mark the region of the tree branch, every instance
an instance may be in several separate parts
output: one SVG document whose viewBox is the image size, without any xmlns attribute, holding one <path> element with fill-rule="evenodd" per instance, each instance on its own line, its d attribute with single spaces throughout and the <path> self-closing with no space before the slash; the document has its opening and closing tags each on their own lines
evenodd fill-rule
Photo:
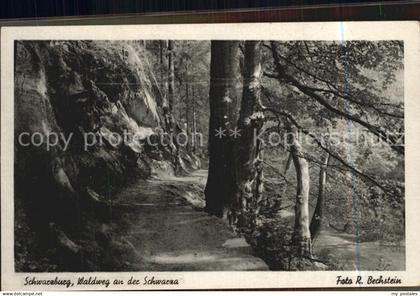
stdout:
<svg viewBox="0 0 420 296">
<path fill-rule="evenodd" d="M 311 133 L 300 126 L 299 124 L 292 115 L 286 112 L 281 111 L 266 107 L 264 111 L 269 111 L 285 117 L 302 132 L 312 138 L 318 146 L 332 157 L 341 163 L 345 167 L 359 176 L 363 179 L 368 181 L 378 187 L 384 192 L 389 194 L 391 192 L 383 186 L 374 178 L 364 173 L 348 163 L 339 156 L 323 145 L 321 141 Z"/>
<path fill-rule="evenodd" d="M 284 80 L 294 86 L 307 96 L 314 99 L 325 108 L 330 111 L 342 117 L 357 123 L 366 128 L 373 134 L 381 139 L 386 141 L 390 146 L 393 150 L 400 154 L 404 155 L 404 147 L 399 143 L 399 139 L 394 136 L 389 134 L 378 127 L 374 126 L 363 120 L 351 114 L 342 111 L 329 104 L 322 96 L 318 94 L 316 88 L 315 90 L 303 84 L 297 80 L 293 77 L 287 74 L 284 69 L 279 60 L 277 49 L 275 42 L 272 42 L 271 47 L 274 60 L 276 68 L 278 74 L 276 78 L 280 81 Z M 387 142 L 390 141 L 391 143 Z"/>
<path fill-rule="evenodd" d="M 393 117 L 400 118 L 404 118 L 404 114 L 390 113 L 379 108 L 375 105 L 387 106 L 399 109 L 402 109 L 396 105 L 388 103 L 382 103 L 376 102 L 375 104 L 371 103 L 362 102 L 353 98 L 355 96 L 346 91 L 343 95 L 338 88 L 329 81 L 317 76 L 316 75 L 301 67 L 292 62 L 287 58 L 277 53 L 278 57 L 298 70 L 313 78 L 322 82 L 326 84 L 329 89 L 317 88 L 312 87 L 313 90 L 321 91 L 322 92 L 331 93 L 341 98 L 363 107 L 367 107 L 372 109 L 381 114 Z M 264 73 L 266 77 L 278 79 L 278 75 L 271 73 Z M 272 50 L 272 47 L 265 44 L 264 46 L 270 50 Z M 312 56 L 309 56 L 311 60 L 312 62 Z M 305 41 L 305 46 L 307 47 L 307 45 Z M 307 52 L 309 49 L 307 48 Z"/>
</svg>

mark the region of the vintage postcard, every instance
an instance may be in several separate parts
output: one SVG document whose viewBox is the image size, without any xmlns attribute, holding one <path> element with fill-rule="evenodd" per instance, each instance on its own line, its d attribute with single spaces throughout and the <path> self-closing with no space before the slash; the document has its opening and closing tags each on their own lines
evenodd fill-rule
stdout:
<svg viewBox="0 0 420 296">
<path fill-rule="evenodd" d="M 1 282 L 3 290 L 96 290 L 320 288 L 414 287 L 420 285 L 419 239 L 420 211 L 420 149 L 419 22 L 322 22 L 316 23 L 289 23 L 10 27 L 1 29 Z"/>
</svg>

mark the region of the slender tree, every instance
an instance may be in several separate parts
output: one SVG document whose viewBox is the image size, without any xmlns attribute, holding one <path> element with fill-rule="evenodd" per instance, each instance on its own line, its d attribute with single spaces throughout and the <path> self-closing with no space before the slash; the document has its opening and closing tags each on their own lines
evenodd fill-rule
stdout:
<svg viewBox="0 0 420 296">
<path fill-rule="evenodd" d="M 287 125 L 288 133 L 288 141 L 290 144 L 290 151 L 295 169 L 297 182 L 295 210 L 295 220 L 293 238 L 292 243 L 298 256 L 312 257 L 311 236 L 309 226 L 309 200 L 310 180 L 308 163 L 304 156 L 303 149 L 298 139 L 298 129 L 288 123 Z"/>
<path fill-rule="evenodd" d="M 191 137 L 192 145 L 192 151 L 195 155 L 197 152 L 196 135 L 197 131 L 196 114 L 195 106 L 196 102 L 195 96 L 194 85 L 192 85 L 192 126 L 192 133 Z"/>
<path fill-rule="evenodd" d="M 167 41 L 165 40 L 160 40 L 159 43 L 159 64 L 161 85 L 160 90 L 163 94 L 163 95 L 166 101 L 167 100 L 166 95 L 168 88 L 167 82 L 168 82 L 167 76 L 168 70 L 166 61 Z M 167 101 L 166 104 L 167 106 Z"/>
<path fill-rule="evenodd" d="M 189 90 L 190 86 L 188 74 L 189 69 L 188 68 L 188 61 L 185 61 L 185 114 L 186 130 L 186 134 L 189 135 L 190 135 L 191 124 L 190 119 L 190 101 Z M 192 151 L 190 142 L 188 142 L 187 150 Z"/>
<path fill-rule="evenodd" d="M 327 178 L 327 169 L 330 155 L 326 152 L 322 163 L 320 167 L 318 185 L 318 193 L 316 206 L 311 220 L 310 227 L 310 231 L 311 235 L 312 243 L 316 240 L 322 228 L 324 221 L 324 203 L 325 189 Z"/>
<path fill-rule="evenodd" d="M 173 132 L 174 129 L 173 106 L 174 76 L 173 55 L 172 51 L 173 45 L 171 40 L 165 41 L 163 40 L 159 42 L 159 59 L 161 70 L 161 80 L 163 84 L 161 89 L 163 89 L 163 98 L 164 96 L 162 107 L 163 107 L 164 123 L 167 132 Z M 168 63 L 165 65 L 166 61 Z"/>
<path fill-rule="evenodd" d="M 173 114 L 174 98 L 175 79 L 174 62 L 174 41 L 172 40 L 168 40 L 168 69 L 169 73 L 168 78 L 168 104 L 170 112 Z"/>
</svg>

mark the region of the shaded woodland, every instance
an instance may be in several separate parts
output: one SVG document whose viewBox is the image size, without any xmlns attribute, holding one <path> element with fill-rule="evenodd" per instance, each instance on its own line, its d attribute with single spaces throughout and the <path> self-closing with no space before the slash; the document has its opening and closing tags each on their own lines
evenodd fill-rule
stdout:
<svg viewBox="0 0 420 296">
<path fill-rule="evenodd" d="M 205 219 L 210 216 L 217 229 L 209 223 L 193 225 L 194 218 L 185 233 L 194 242 L 194 229 L 204 226 L 215 240 L 225 226 L 237 237 L 242 237 L 250 247 L 252 255 L 263 260 L 270 270 L 405 270 L 403 43 L 399 41 L 281 41 L 207 41 L 145 40 L 141 41 L 24 41 L 16 43 L 15 55 L 16 139 L 24 132 L 39 132 L 47 136 L 54 130 L 73 136 L 66 150 L 61 142 L 53 147 L 16 144 L 15 169 L 15 245 L 17 270 L 147 270 L 155 265 L 143 263 L 157 255 L 149 252 L 148 236 L 133 237 L 130 224 L 143 223 L 143 228 L 160 231 L 139 218 L 152 210 L 170 218 L 179 208 L 170 206 L 170 202 L 181 198 Z M 115 135 L 127 130 L 135 139 L 114 146 Z M 86 133 L 99 135 L 103 142 L 86 146 Z M 176 232 L 166 234 L 179 245 L 183 244 Z M 189 270 L 189 266 L 180 259 L 179 270 Z M 157 207 L 150 210 L 142 198 L 150 205 L 158 199 Z M 234 263 L 212 268 L 231 269 Z M 211 241 L 200 241 L 203 245 L 212 245 Z M 55 259 L 63 254 L 69 259 Z"/>
</svg>

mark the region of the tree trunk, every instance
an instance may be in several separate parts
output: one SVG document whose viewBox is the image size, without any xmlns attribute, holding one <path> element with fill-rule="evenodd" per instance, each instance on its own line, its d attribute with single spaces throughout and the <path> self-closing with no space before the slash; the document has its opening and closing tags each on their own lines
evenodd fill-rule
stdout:
<svg viewBox="0 0 420 296">
<path fill-rule="evenodd" d="M 310 225 L 310 229 L 312 244 L 316 240 L 321 230 L 324 223 L 324 200 L 326 180 L 328 163 L 330 156 L 328 152 L 324 157 L 322 164 L 320 168 L 319 177 L 319 184 L 317 201 L 316 205 L 311 221 Z"/>
<path fill-rule="evenodd" d="M 164 100 L 163 105 L 163 106 L 167 106 L 168 104 L 166 95 L 167 93 L 168 88 L 167 83 L 168 81 L 167 76 L 168 70 L 167 66 L 166 59 L 167 41 L 163 40 L 159 40 L 159 48 L 160 54 L 159 52 L 160 58 L 159 56 L 160 72 L 160 91 L 162 92 Z"/>
<path fill-rule="evenodd" d="M 294 166 L 296 171 L 297 186 L 295 210 L 295 223 L 292 243 L 298 256 L 307 257 L 311 257 L 312 255 L 311 238 L 309 226 L 309 198 L 310 180 L 308 163 L 304 157 L 302 147 L 298 140 L 298 133 L 296 128 L 289 126 L 288 129 L 289 143 L 291 144 L 290 149 Z"/>
<path fill-rule="evenodd" d="M 190 119 L 190 114 L 189 91 L 189 86 L 188 77 L 186 74 L 185 89 L 185 111 L 186 129 L 186 133 L 188 138 L 190 134 L 190 122 L 189 117 Z M 187 147 L 188 151 L 191 151 L 191 144 L 188 140 Z M 186 73 L 188 73 L 188 67 L 186 67 Z"/>
<path fill-rule="evenodd" d="M 175 171 L 179 171 L 178 170 L 180 163 L 179 153 L 178 148 L 179 148 L 177 140 L 172 142 L 172 136 L 178 133 L 177 127 L 174 116 L 174 98 L 175 80 L 173 55 L 174 44 L 174 40 L 167 40 L 167 47 L 168 77 L 167 81 L 168 91 L 167 100 L 165 100 L 163 108 L 163 112 L 166 130 L 169 134 L 170 148 L 173 159 L 175 166 Z"/>
<path fill-rule="evenodd" d="M 164 42 L 165 41 L 161 40 L 159 42 L 159 62 L 161 67 L 164 62 L 163 57 L 164 59 L 164 53 L 163 55 L 164 47 Z"/>
<path fill-rule="evenodd" d="M 244 76 L 243 83 L 243 93 L 239 118 L 238 123 L 238 130 L 240 134 L 238 138 L 235 153 L 236 161 L 235 165 L 236 173 L 236 181 L 235 208 L 232 212 L 233 223 L 236 224 L 236 215 L 240 214 L 238 218 L 242 217 L 247 219 L 243 221 L 238 221 L 240 227 L 242 223 L 252 226 L 253 219 L 259 211 L 259 204 L 262 198 L 263 183 L 262 160 L 262 144 L 256 139 L 254 139 L 254 135 L 259 133 L 263 127 L 264 121 L 260 96 L 261 88 L 261 78 L 262 74 L 261 65 L 261 50 L 259 41 L 246 41 L 245 46 Z"/>
<path fill-rule="evenodd" d="M 163 103 L 162 103 L 164 119 L 164 126 L 167 132 L 172 132 L 173 128 L 173 122 L 172 113 L 169 106 L 169 83 L 168 85 L 169 79 L 170 66 L 169 57 L 170 53 L 168 51 L 169 47 L 168 42 L 170 41 L 162 40 L 159 42 L 160 52 L 160 60 L 161 88 L 163 95 Z"/>
<path fill-rule="evenodd" d="M 235 128 L 235 89 L 237 70 L 238 41 L 211 41 L 210 85 L 209 97 L 210 105 L 209 140 L 209 169 L 207 182 L 205 190 L 206 207 L 206 211 L 220 217 L 226 216 L 228 210 L 231 206 L 233 198 L 234 183 L 233 166 L 233 142 L 229 135 L 229 130 Z"/>
<path fill-rule="evenodd" d="M 192 144 L 192 151 L 195 155 L 197 153 L 196 134 L 197 130 L 196 125 L 196 119 L 195 102 L 195 98 L 194 85 L 192 85 L 192 116 L 193 114 L 192 123 L 192 138 L 191 136 Z"/>
<path fill-rule="evenodd" d="M 290 167 L 292 160 L 292 155 L 290 152 L 289 155 L 286 161 L 286 162 L 283 174 L 286 175 Z"/>
<path fill-rule="evenodd" d="M 168 69 L 169 73 L 168 78 L 168 104 L 170 113 L 173 114 L 174 96 L 175 81 L 174 68 L 173 56 L 174 56 L 173 52 L 174 46 L 174 41 L 172 40 L 168 40 Z"/>
</svg>

